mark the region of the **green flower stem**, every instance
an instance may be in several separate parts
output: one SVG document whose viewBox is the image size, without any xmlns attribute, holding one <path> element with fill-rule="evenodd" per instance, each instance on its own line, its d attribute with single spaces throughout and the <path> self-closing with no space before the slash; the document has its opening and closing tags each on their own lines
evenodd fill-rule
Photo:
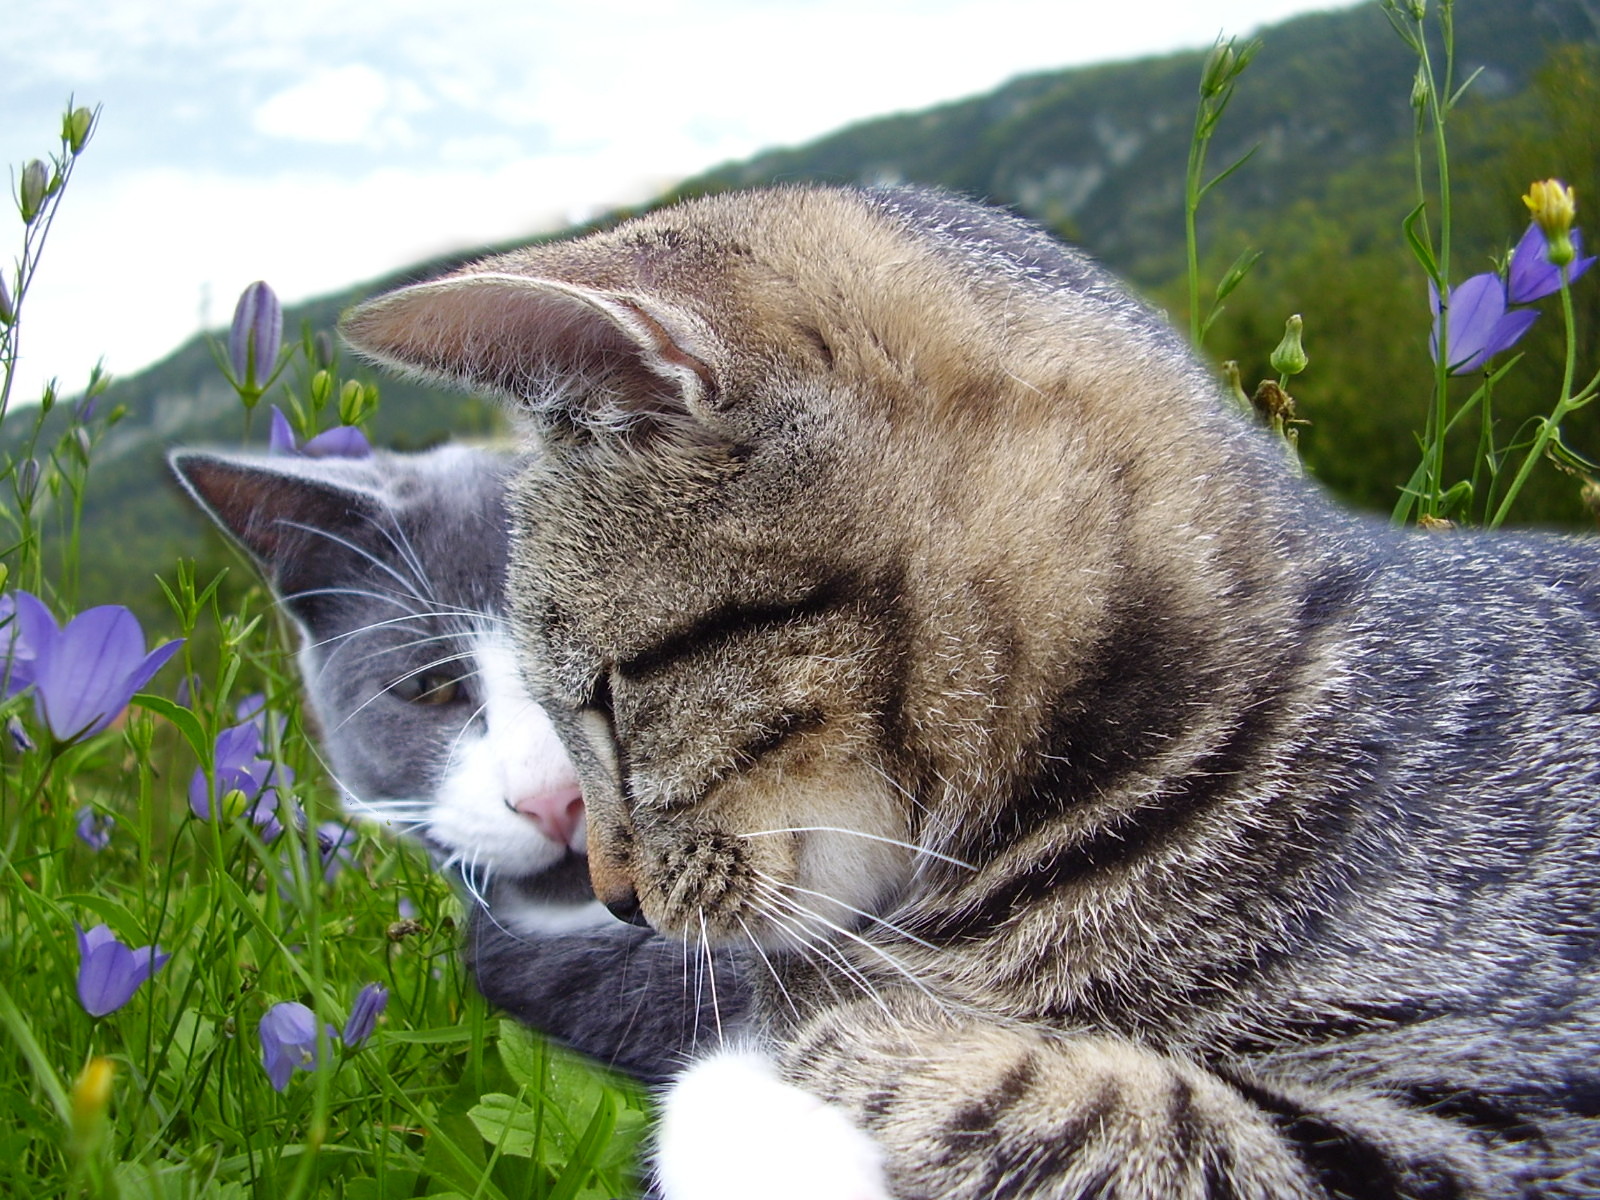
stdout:
<svg viewBox="0 0 1600 1200">
<path fill-rule="evenodd" d="M 1564 264 L 1561 268 L 1561 287 L 1560 291 L 1565 337 L 1565 359 L 1560 397 L 1549 417 L 1540 421 L 1533 443 L 1525 456 L 1513 481 L 1488 525 L 1490 529 L 1498 528 L 1505 520 L 1514 501 L 1551 440 L 1568 414 L 1593 398 L 1588 389 L 1574 396 L 1572 389 L 1576 367 L 1576 352 L 1575 318 L 1568 277 L 1569 267 Z"/>
<path fill-rule="evenodd" d="M 1436 164 L 1439 220 L 1439 238 L 1435 258 L 1439 273 L 1437 284 L 1441 297 L 1438 342 L 1434 376 L 1434 402 L 1428 423 L 1427 470 L 1422 510 L 1425 515 L 1438 517 L 1443 494 L 1445 465 L 1444 448 L 1447 425 L 1449 380 L 1448 357 L 1449 308 L 1446 298 L 1450 277 L 1450 252 L 1452 237 L 1452 204 L 1446 124 L 1454 70 L 1453 26 L 1450 2 L 1446 0 L 1439 10 L 1446 58 L 1444 89 L 1439 88 L 1427 46 L 1424 18 L 1416 17 L 1416 35 L 1420 66 L 1425 82 Z"/>
</svg>

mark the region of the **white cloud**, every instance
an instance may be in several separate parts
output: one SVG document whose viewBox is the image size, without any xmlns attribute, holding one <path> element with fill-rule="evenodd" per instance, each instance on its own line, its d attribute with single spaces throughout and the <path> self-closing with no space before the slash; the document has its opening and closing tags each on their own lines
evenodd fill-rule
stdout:
<svg viewBox="0 0 1600 1200">
<path fill-rule="evenodd" d="M 852 121 L 980 92 L 1022 72 L 1197 45 L 1318 4 L 1316 0 L 1143 0 L 1138 10 L 1078 0 L 762 0 L 593 0 L 582 7 L 509 0 L 340 0 L 234 0 L 57 0 L 18 6 L 0 45 L 0 165 L 48 151 L 66 94 L 107 103 L 105 124 L 69 194 L 25 316 L 23 391 L 34 392 L 49 372 L 77 387 L 99 352 L 122 374 L 144 367 L 198 328 L 200 296 L 209 288 L 213 322 L 225 320 L 239 288 L 265 276 L 289 302 L 400 268 L 428 254 L 512 238 L 653 194 L 669 182 L 766 146 L 797 143 Z M 350 159 L 389 166 L 334 174 L 304 165 L 328 162 L 328 147 L 361 147 Z M 0 222 L 0 264 L 13 253 L 14 223 Z"/>
<path fill-rule="evenodd" d="M 402 119 L 391 111 L 400 95 L 375 68 L 360 62 L 338 67 L 320 69 L 309 77 L 277 93 L 257 106 L 251 120 L 256 131 L 281 139 L 330 144 L 370 144 L 376 138 L 406 141 L 411 137 Z"/>
</svg>

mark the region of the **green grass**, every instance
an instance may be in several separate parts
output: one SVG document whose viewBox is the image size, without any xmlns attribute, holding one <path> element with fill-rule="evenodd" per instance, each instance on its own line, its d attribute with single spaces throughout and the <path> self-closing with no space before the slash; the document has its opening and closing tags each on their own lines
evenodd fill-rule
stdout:
<svg viewBox="0 0 1600 1200">
<path fill-rule="evenodd" d="M 239 566 L 205 579 L 188 563 L 152 565 L 170 602 L 170 620 L 150 641 L 186 640 L 110 729 L 63 744 L 51 736 L 29 690 L 0 701 L 0 1157 L 0 1195 L 112 1197 L 343 1197 L 602 1198 L 634 1195 L 637 1151 L 646 1116 L 642 1093 L 494 1014 L 472 988 L 460 956 L 461 901 L 420 850 L 381 828 L 361 828 L 339 868 L 326 873 L 315 831 L 340 814 L 299 713 L 298 684 L 269 594 Z M 54 394 L 32 409 L 10 407 L 22 307 L 49 227 L 92 128 L 92 114 L 69 112 L 58 155 L 23 169 L 25 246 L 0 298 L 0 420 L 24 425 L 20 451 L 0 465 L 0 587 L 37 594 L 63 623 L 74 614 L 80 518 L 101 440 L 122 414 L 75 408 L 64 432 L 44 433 Z M 217 734 L 239 722 L 235 707 L 256 693 L 267 700 L 267 757 L 278 765 L 280 834 L 264 839 L 238 794 L 211 803 L 212 820 L 190 810 L 191 778 L 210 784 Z M 322 1024 L 341 1031 L 358 992 L 371 983 L 388 989 L 388 1005 L 373 1035 L 356 1047 L 329 1038 L 279 1093 L 263 1068 L 261 1019 L 277 1003 L 304 1003 Z M 80 1002 L 78 930 L 102 925 L 127 947 L 157 946 L 170 957 L 123 1005 L 96 1018 Z M 274 399 L 294 413 L 302 435 L 334 418 L 370 419 L 377 392 L 311 368 L 286 372 Z M 85 810 L 112 830 L 100 849 L 78 835 Z M 10 654 L 11 627 L 0 623 L 0 683 Z M 311 363 L 311 344 L 288 353 Z M 263 414 L 241 412 L 240 431 Z"/>
</svg>

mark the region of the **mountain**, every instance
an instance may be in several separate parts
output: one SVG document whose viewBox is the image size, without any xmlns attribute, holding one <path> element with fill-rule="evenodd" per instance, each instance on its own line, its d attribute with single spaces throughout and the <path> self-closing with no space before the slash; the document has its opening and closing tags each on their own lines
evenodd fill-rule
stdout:
<svg viewBox="0 0 1600 1200">
<path fill-rule="evenodd" d="M 1290 312 L 1304 313 L 1313 368 L 1294 387 L 1310 426 L 1301 436 L 1305 461 L 1318 476 L 1355 503 L 1386 510 L 1416 457 L 1410 430 L 1420 426 L 1429 384 L 1427 292 L 1406 250 L 1400 222 L 1415 204 L 1410 94 L 1415 61 L 1376 3 L 1291 20 L 1260 32 L 1261 50 L 1243 76 L 1211 150 L 1213 169 L 1255 152 L 1206 203 L 1199 226 L 1205 277 L 1212 281 L 1247 247 L 1266 252 L 1214 331 L 1207 349 L 1214 357 L 1238 359 L 1251 382 L 1267 373 L 1265 360 Z M 771 151 L 687 181 L 662 200 L 779 181 L 926 182 L 1011 205 L 1084 246 L 1181 319 L 1184 302 L 1183 178 L 1204 51 L 1022 77 L 984 95 L 922 111 L 866 120 L 806 146 Z M 1456 79 L 1478 73 L 1452 118 L 1458 278 L 1479 269 L 1516 238 L 1527 218 L 1517 198 L 1531 179 L 1558 174 L 1599 201 L 1600 14 L 1592 0 L 1463 0 L 1455 6 Z M 127 411 L 98 447 L 84 508 L 79 603 L 117 599 L 151 615 L 167 607 L 151 578 L 183 555 L 225 562 L 166 480 L 162 452 L 173 444 L 237 444 L 245 423 L 206 346 L 198 338 L 146 372 L 115 383 L 101 402 Z M 381 379 L 383 401 L 374 431 L 382 443 L 409 447 L 491 430 L 497 418 L 483 403 Z M 285 311 L 287 330 L 330 331 L 342 309 L 364 296 L 445 270 L 465 256 L 429 262 Z M 1508 427 L 1550 402 L 1553 367 L 1534 366 L 1496 394 L 1496 410 Z M 1570 524 L 1585 519 L 1576 486 L 1556 476 L 1530 497 L 1525 517 Z M 1599 287 L 1576 291 L 1583 334 L 1600 328 Z M 1529 360 L 1554 360 L 1554 320 L 1546 317 Z M 1576 445 L 1600 446 L 1590 413 L 1570 425 Z M 13 449 L 23 432 L 13 417 L 2 437 Z M 253 418 L 256 440 L 265 439 L 265 414 Z"/>
</svg>

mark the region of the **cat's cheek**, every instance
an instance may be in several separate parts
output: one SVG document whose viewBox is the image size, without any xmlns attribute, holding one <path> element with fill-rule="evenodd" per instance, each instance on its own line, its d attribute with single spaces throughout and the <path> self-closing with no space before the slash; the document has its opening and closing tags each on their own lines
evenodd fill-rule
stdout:
<svg viewBox="0 0 1600 1200">
<path fill-rule="evenodd" d="M 663 1102 L 655 1158 L 656 1174 L 665 1200 L 869 1200 L 889 1200 L 881 1148 L 839 1108 L 780 1080 L 771 1061 L 753 1051 L 725 1051 L 694 1064 L 673 1083 Z"/>
</svg>

